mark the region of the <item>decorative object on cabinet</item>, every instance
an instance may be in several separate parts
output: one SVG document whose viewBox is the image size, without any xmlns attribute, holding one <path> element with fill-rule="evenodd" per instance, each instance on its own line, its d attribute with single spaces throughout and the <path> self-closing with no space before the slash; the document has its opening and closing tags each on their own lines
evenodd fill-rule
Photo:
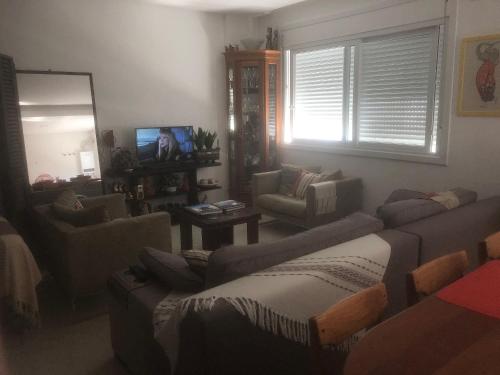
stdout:
<svg viewBox="0 0 500 375">
<path fill-rule="evenodd" d="M 220 158 L 220 149 L 218 146 L 218 140 L 217 143 L 217 148 L 212 148 L 217 138 L 217 132 L 211 132 L 208 130 L 203 130 L 202 128 L 198 128 L 198 131 L 193 133 L 193 140 L 195 144 L 196 148 L 195 158 L 200 162 L 214 162 Z"/>
<path fill-rule="evenodd" d="M 225 51 L 228 52 L 234 52 L 239 51 L 239 47 L 238 45 L 234 45 L 234 46 L 230 44 L 229 45 L 225 47 Z"/>
<path fill-rule="evenodd" d="M 173 193 L 177 192 L 179 183 L 179 178 L 177 174 L 170 174 L 162 176 L 162 186 L 161 190 L 165 192 L 166 193 Z"/>
<path fill-rule="evenodd" d="M 279 50 L 279 34 L 278 30 L 275 30 L 272 42 L 272 49 L 275 50 Z"/>
<path fill-rule="evenodd" d="M 260 48 L 264 42 L 264 40 L 262 39 L 257 38 L 253 38 L 249 37 L 251 38 L 247 38 L 240 40 L 241 44 L 245 47 L 246 50 L 256 50 L 260 49 Z"/>
<path fill-rule="evenodd" d="M 129 170 L 134 168 L 137 164 L 137 163 L 133 155 L 129 150 L 122 148 L 118 147 L 113 151 L 111 161 L 111 167 L 113 171 L 118 172 Z"/>
<path fill-rule="evenodd" d="M 253 174 L 279 168 L 278 146 L 281 138 L 281 114 L 282 110 L 281 79 L 281 52 L 272 50 L 226 52 L 227 109 L 228 113 L 229 140 L 228 147 L 230 175 L 230 198 L 251 204 L 251 192 L 250 183 Z"/>
<path fill-rule="evenodd" d="M 273 49 L 273 31 L 272 27 L 268 27 L 267 29 L 266 40 L 266 49 L 271 50 Z"/>
</svg>

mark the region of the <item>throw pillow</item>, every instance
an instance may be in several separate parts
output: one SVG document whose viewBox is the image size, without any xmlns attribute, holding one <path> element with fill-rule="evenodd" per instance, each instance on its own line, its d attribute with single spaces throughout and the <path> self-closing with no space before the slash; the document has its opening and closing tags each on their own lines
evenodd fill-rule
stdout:
<svg viewBox="0 0 500 375">
<path fill-rule="evenodd" d="M 337 180 L 343 178 L 342 171 L 338 170 L 334 172 L 319 174 L 313 173 L 303 172 L 296 183 L 296 187 L 294 193 L 295 197 L 302 200 L 306 198 L 307 188 L 312 184 L 320 182 L 331 181 Z"/>
<path fill-rule="evenodd" d="M 99 224 L 110 221 L 109 214 L 105 206 L 103 205 L 93 207 L 78 209 L 78 210 L 70 208 L 64 205 L 57 203 L 53 203 L 52 208 L 55 216 L 61 220 L 73 225 L 77 227 Z"/>
<path fill-rule="evenodd" d="M 296 186 L 296 184 L 301 175 L 304 170 L 310 172 L 315 172 L 319 173 L 321 169 L 319 166 L 303 167 L 290 164 L 282 164 L 280 184 L 279 187 L 279 194 L 289 196 L 293 196 Z"/>
<path fill-rule="evenodd" d="M 54 202 L 61 206 L 64 206 L 71 209 L 76 210 L 82 209 L 84 208 L 82 204 L 79 200 L 76 194 L 73 190 L 65 190 L 58 196 Z"/>
<path fill-rule="evenodd" d="M 182 255 L 189 265 L 192 270 L 198 274 L 202 275 L 204 278 L 206 271 L 208 264 L 208 260 L 210 255 L 214 252 L 207 250 L 187 250 L 182 252 Z"/>
<path fill-rule="evenodd" d="M 184 258 L 180 256 L 146 247 L 139 253 L 139 258 L 146 268 L 157 278 L 173 289 L 180 291 L 197 292 L 202 290 L 203 286 L 203 280 L 197 274 L 192 271 Z"/>
</svg>

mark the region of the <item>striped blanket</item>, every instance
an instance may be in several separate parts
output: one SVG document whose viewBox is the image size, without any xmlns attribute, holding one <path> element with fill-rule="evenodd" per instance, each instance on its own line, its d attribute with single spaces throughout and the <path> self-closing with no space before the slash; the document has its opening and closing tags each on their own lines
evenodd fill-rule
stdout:
<svg viewBox="0 0 500 375">
<path fill-rule="evenodd" d="M 391 253 L 390 245 L 378 236 L 372 234 L 341 244 L 283 263 L 188 297 L 184 294 L 172 293 L 157 305 L 153 318 L 156 339 L 164 349 L 170 360 L 172 369 L 175 368 L 178 352 L 178 327 L 188 311 L 210 311 L 217 301 L 221 299 L 230 304 L 253 324 L 268 332 L 305 345 L 309 345 L 309 330 L 308 319 L 321 313 L 340 300 L 359 291 L 382 281 Z M 356 338 L 346 341 L 344 350 L 348 350 L 350 345 Z"/>
<path fill-rule="evenodd" d="M 6 219 L 0 217 L 0 298 L 6 298 L 10 308 L 12 308 L 15 314 L 25 319 L 28 324 L 35 326 L 39 325 L 39 311 L 36 290 L 36 286 L 41 280 L 41 274 L 30 250 L 24 241 Z"/>
</svg>

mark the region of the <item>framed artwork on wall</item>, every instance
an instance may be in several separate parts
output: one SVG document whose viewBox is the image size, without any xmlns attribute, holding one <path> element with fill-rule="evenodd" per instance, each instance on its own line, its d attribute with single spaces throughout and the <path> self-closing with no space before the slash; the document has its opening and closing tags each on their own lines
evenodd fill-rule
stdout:
<svg viewBox="0 0 500 375">
<path fill-rule="evenodd" d="M 458 115 L 478 117 L 482 116 L 491 117 L 500 117 L 500 68 L 498 65 L 500 61 L 500 34 L 495 35 L 490 35 L 466 38 L 462 40 L 461 51 L 460 72 L 458 106 Z"/>
</svg>

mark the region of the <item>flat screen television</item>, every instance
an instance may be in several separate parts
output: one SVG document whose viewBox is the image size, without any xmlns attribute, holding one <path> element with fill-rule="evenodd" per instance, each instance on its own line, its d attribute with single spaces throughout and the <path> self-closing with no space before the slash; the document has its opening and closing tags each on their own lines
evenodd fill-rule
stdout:
<svg viewBox="0 0 500 375">
<path fill-rule="evenodd" d="M 185 161 L 193 159 L 193 126 L 174 126 L 172 127 L 164 127 L 136 128 L 136 148 L 138 161 L 141 163 L 167 162 L 176 161 Z"/>
</svg>

